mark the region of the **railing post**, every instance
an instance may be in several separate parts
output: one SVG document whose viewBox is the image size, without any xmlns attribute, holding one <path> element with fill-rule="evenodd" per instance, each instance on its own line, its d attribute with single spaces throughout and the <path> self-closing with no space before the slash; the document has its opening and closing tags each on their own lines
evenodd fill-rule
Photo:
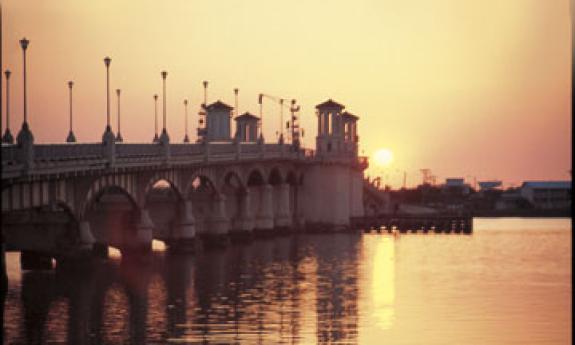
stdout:
<svg viewBox="0 0 575 345">
<path fill-rule="evenodd" d="M 170 141 L 168 136 L 166 135 L 160 137 L 161 153 L 163 157 L 166 162 L 169 161 L 171 154 L 170 145 Z"/>
<path fill-rule="evenodd" d="M 107 162 L 111 165 L 115 163 L 116 154 L 115 149 L 115 138 L 113 132 L 110 130 L 106 130 L 103 135 L 102 140 L 102 150 L 103 148 L 102 155 L 109 161 Z"/>
<path fill-rule="evenodd" d="M 259 148 L 260 158 L 263 158 L 265 154 L 265 144 L 263 140 L 263 137 L 260 136 L 260 140 L 259 138 L 257 144 Z"/>
<path fill-rule="evenodd" d="M 202 142 L 202 143 L 204 146 L 204 161 L 207 162 L 209 161 L 210 149 L 210 143 L 207 141 Z"/>
<path fill-rule="evenodd" d="M 236 160 L 240 160 L 241 154 L 241 142 L 238 140 L 234 140 L 235 150 L 236 156 Z"/>
<path fill-rule="evenodd" d="M 24 122 L 21 130 L 18 134 L 17 138 L 18 152 L 18 161 L 23 165 L 25 173 L 34 167 L 34 138 L 32 133 L 29 128 L 28 123 Z"/>
</svg>

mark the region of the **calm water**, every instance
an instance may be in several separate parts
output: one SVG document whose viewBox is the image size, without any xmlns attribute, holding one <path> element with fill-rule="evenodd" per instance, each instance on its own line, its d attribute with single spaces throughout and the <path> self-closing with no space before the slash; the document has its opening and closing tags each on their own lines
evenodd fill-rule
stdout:
<svg viewBox="0 0 575 345">
<path fill-rule="evenodd" d="M 474 235 L 405 234 L 398 237 L 380 234 L 354 235 L 347 234 L 294 236 L 259 241 L 222 250 L 175 257 L 157 251 L 149 264 L 123 265 L 118 258 L 96 265 L 92 271 L 83 274 L 62 272 L 20 272 L 18 254 L 7 254 L 9 289 L 6 301 L 4 332 L 6 343 L 138 344 L 142 343 L 229 344 L 571 344 L 571 219 L 476 219 Z"/>
</svg>

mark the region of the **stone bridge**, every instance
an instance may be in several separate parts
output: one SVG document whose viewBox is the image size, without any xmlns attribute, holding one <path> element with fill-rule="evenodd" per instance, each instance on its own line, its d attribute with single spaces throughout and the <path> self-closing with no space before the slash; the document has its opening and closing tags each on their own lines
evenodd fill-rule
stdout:
<svg viewBox="0 0 575 345">
<path fill-rule="evenodd" d="M 42 257 L 61 259 L 81 256 L 88 252 L 106 254 L 108 246 L 117 247 L 125 255 L 150 251 L 152 239 L 164 241 L 170 250 L 188 250 L 198 237 L 206 244 L 223 245 L 232 240 L 321 226 L 337 229 L 349 227 L 351 217 L 363 216 L 363 172 L 368 162 L 353 151 L 324 154 L 282 143 L 268 144 L 261 142 L 207 142 L 194 144 L 161 142 L 142 144 L 110 142 L 95 143 L 35 144 L 31 141 L 2 145 L 2 230 L 7 250 L 22 250 L 23 267 L 28 262 L 31 267 L 42 263 Z"/>
</svg>

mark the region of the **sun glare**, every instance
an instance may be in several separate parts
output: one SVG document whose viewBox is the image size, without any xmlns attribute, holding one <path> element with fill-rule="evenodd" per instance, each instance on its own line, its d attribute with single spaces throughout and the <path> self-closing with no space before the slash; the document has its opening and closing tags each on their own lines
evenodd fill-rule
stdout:
<svg viewBox="0 0 575 345">
<path fill-rule="evenodd" d="M 384 148 L 377 150 L 374 155 L 374 160 L 377 165 L 382 167 L 387 166 L 392 163 L 393 159 L 393 154 L 391 150 L 389 149 Z"/>
</svg>

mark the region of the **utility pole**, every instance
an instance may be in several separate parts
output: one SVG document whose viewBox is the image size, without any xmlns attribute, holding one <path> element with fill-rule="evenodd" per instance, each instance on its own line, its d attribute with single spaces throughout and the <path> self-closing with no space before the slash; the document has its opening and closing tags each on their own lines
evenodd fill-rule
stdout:
<svg viewBox="0 0 575 345">
<path fill-rule="evenodd" d="M 406 189 L 406 184 L 407 174 L 405 170 L 403 173 L 403 189 Z"/>
</svg>

